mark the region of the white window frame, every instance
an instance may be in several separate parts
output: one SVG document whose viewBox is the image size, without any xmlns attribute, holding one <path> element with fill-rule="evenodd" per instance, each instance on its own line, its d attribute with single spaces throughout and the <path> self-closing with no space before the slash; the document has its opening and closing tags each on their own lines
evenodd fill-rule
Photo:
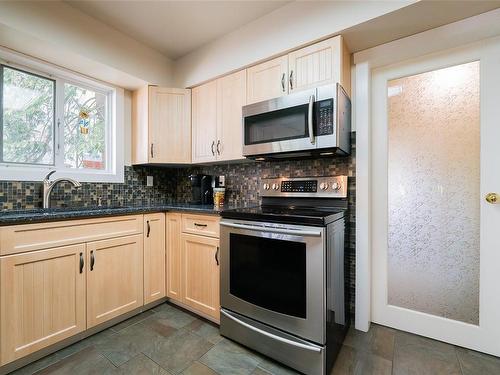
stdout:
<svg viewBox="0 0 500 375">
<path fill-rule="evenodd" d="M 55 139 L 54 160 L 55 165 L 39 165 L 0 163 L 0 180 L 15 181 L 42 181 L 50 171 L 55 170 L 54 178 L 68 177 L 83 182 L 124 183 L 124 89 L 85 76 L 34 58 L 0 47 L 0 63 L 5 66 L 41 76 L 55 81 L 56 86 L 55 109 L 55 120 L 54 135 Z M 64 146 L 63 142 L 64 128 L 63 123 L 64 99 L 64 83 L 73 84 L 106 95 L 107 99 L 107 124 L 105 132 L 106 152 L 104 170 L 80 169 L 73 169 L 64 166 Z"/>
</svg>

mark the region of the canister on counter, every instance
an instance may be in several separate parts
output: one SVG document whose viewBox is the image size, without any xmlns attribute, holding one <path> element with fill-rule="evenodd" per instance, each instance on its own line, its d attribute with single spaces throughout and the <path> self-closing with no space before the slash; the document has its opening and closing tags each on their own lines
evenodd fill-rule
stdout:
<svg viewBox="0 0 500 375">
<path fill-rule="evenodd" d="M 213 194 L 214 200 L 213 198 L 214 204 L 214 206 L 221 206 L 224 204 L 225 198 L 225 188 L 219 188 L 221 187 L 217 188 L 214 188 L 213 190 Z"/>
</svg>

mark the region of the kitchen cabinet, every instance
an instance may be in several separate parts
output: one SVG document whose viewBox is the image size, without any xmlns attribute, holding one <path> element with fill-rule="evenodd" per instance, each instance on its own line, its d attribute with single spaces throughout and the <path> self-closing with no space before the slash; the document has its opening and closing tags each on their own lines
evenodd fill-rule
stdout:
<svg viewBox="0 0 500 375">
<path fill-rule="evenodd" d="M 132 103 L 132 164 L 189 164 L 191 160 L 191 91 L 187 89 L 168 88 L 153 86 L 148 86 L 134 92 Z"/>
<path fill-rule="evenodd" d="M 0 331 L 1 365 L 20 358 L 85 330 L 86 326 L 86 291 L 85 280 L 86 276 L 85 259 L 85 244 L 78 244 L 0 257 Z"/>
<path fill-rule="evenodd" d="M 143 234 L 129 236 L 87 243 L 87 328 L 90 328 L 120 315 L 126 312 L 131 311 L 143 305 Z"/>
<path fill-rule="evenodd" d="M 167 290 L 166 293 L 168 297 L 179 302 L 182 302 L 181 288 L 181 280 L 180 276 L 181 268 L 181 249 L 182 215 L 179 213 L 167 213 L 166 218 L 166 250 L 167 254 L 166 259 L 166 286 Z"/>
<path fill-rule="evenodd" d="M 220 306 L 219 281 L 219 239 L 182 233 L 182 282 L 184 301 L 186 305 L 211 317 L 219 322 Z"/>
<path fill-rule="evenodd" d="M 250 104 L 282 96 L 288 94 L 288 56 L 284 55 L 274 59 L 258 64 L 247 69 L 247 103 Z"/>
<path fill-rule="evenodd" d="M 246 75 L 244 70 L 217 79 L 217 137 L 216 152 L 218 161 L 225 161 L 243 159 L 242 152 L 242 108 L 246 103 Z"/>
<path fill-rule="evenodd" d="M 233 160 L 243 159 L 242 152 L 242 108 L 246 103 L 246 78 L 245 71 L 240 71 L 193 88 L 192 93 L 192 110 L 193 154 L 192 161 L 196 163 Z"/>
<path fill-rule="evenodd" d="M 289 93 L 338 82 L 342 85 L 348 94 L 350 94 L 350 55 L 344 42 L 342 36 L 337 36 L 292 52 L 288 54 L 289 82 Z"/>
<path fill-rule="evenodd" d="M 143 233 L 144 243 L 144 304 L 148 304 L 166 296 L 166 281 L 165 277 L 166 259 L 166 249 L 165 245 L 166 237 L 165 230 L 166 232 L 165 213 L 144 214 L 144 229 Z"/>
<path fill-rule="evenodd" d="M 350 70 L 350 54 L 342 36 L 337 36 L 332 38 L 310 45 L 274 59 L 247 68 L 247 100 L 248 104 L 275 98 L 303 90 L 333 83 L 339 82 L 350 96 L 351 89 Z"/>
<path fill-rule="evenodd" d="M 219 323 L 220 298 L 219 290 L 219 217 L 212 215 L 167 213 L 167 295 L 174 303 Z"/>
</svg>

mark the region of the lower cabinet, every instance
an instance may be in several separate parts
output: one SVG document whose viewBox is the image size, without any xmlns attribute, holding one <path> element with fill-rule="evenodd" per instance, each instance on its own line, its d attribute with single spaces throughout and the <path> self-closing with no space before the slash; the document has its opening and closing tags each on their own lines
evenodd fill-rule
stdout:
<svg viewBox="0 0 500 375">
<path fill-rule="evenodd" d="M 184 303 L 194 309 L 212 317 L 219 322 L 220 303 L 219 290 L 219 239 L 182 233 L 182 267 L 181 272 Z"/>
<path fill-rule="evenodd" d="M 165 235 L 165 213 L 144 214 L 144 305 L 153 302 L 161 298 L 165 297 L 166 282 L 165 275 L 166 262 L 165 245 L 166 238 Z"/>
<path fill-rule="evenodd" d="M 87 243 L 87 328 L 90 328 L 143 305 L 143 234 Z"/>
<path fill-rule="evenodd" d="M 86 290 L 85 283 L 86 269 L 84 265 L 85 255 L 85 244 L 73 245 L 7 256 L 0 258 L 0 346 L 1 350 L 0 365 L 6 364 L 85 330 Z"/>
<path fill-rule="evenodd" d="M 178 213 L 167 213 L 166 218 L 166 254 L 167 252 L 166 261 L 167 274 L 166 279 L 167 297 L 179 302 L 183 301 L 181 293 L 181 278 L 180 274 L 181 268 L 181 248 L 182 244 L 181 240 L 182 224 L 182 214 Z"/>
</svg>

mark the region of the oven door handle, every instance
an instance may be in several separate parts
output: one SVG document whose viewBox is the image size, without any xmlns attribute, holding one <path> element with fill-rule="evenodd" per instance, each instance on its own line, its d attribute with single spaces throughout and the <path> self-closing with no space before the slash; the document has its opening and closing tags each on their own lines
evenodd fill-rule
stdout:
<svg viewBox="0 0 500 375">
<path fill-rule="evenodd" d="M 308 123 L 309 139 L 311 144 L 315 143 L 314 131 L 313 124 L 313 116 L 314 106 L 315 96 L 311 95 L 309 99 L 308 112 Z"/>
<path fill-rule="evenodd" d="M 290 345 L 304 349 L 319 353 L 322 351 L 322 348 L 316 346 L 310 345 L 305 344 L 287 339 L 265 331 L 249 324 L 233 316 L 221 309 L 221 314 L 239 324 L 251 330 L 261 334 L 277 341 Z"/>
<path fill-rule="evenodd" d="M 256 226 L 241 224 L 225 222 L 221 221 L 220 225 L 233 228 L 267 232 L 282 234 L 296 235 L 301 236 L 309 236 L 320 237 L 323 233 L 320 231 L 308 231 L 304 230 L 288 229 L 274 228 L 262 226 Z"/>
</svg>

